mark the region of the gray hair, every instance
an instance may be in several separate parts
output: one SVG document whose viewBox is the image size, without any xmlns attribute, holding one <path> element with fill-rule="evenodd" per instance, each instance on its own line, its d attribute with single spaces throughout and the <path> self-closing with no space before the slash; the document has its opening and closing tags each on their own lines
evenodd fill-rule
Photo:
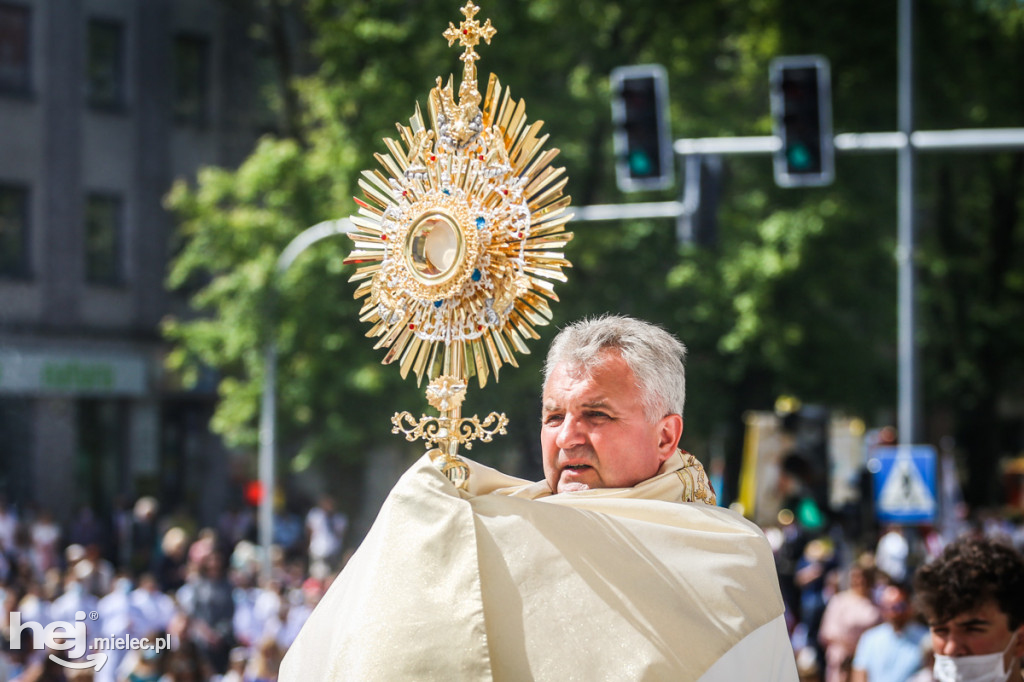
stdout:
<svg viewBox="0 0 1024 682">
<path fill-rule="evenodd" d="M 683 362 L 687 349 L 675 336 L 656 325 L 625 316 L 607 314 L 600 317 L 581 320 L 564 327 L 553 340 L 546 359 L 544 370 L 545 386 L 556 365 L 564 364 L 589 374 L 603 360 L 602 352 L 608 349 L 617 350 L 633 373 L 642 396 L 645 414 L 649 421 L 654 422 L 669 414 L 682 414 L 685 401 L 685 372 Z"/>
</svg>

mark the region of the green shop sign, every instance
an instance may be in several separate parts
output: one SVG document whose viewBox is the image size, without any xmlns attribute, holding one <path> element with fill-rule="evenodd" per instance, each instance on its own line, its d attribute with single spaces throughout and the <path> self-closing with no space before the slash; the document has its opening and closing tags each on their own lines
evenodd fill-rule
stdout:
<svg viewBox="0 0 1024 682">
<path fill-rule="evenodd" d="M 40 385 L 45 389 L 51 389 L 61 391 L 112 391 L 115 385 L 115 369 L 112 364 L 103 362 L 80 362 L 76 361 L 64 362 L 54 361 L 45 363 L 41 369 Z"/>
<path fill-rule="evenodd" d="M 73 395 L 144 395 L 148 392 L 149 361 L 145 355 L 137 353 L 114 354 L 34 351 L 21 352 L 6 350 L 0 353 L 0 394 Z"/>
</svg>

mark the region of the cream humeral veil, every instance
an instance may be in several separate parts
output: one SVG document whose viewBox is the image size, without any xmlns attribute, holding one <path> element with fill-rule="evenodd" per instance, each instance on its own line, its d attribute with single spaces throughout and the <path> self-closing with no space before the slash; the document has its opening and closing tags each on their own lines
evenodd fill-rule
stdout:
<svg viewBox="0 0 1024 682">
<path fill-rule="evenodd" d="M 529 483 L 467 460 L 471 470 L 466 489 L 458 489 L 425 455 L 397 483 L 363 543 L 315 610 L 284 659 L 280 679 L 286 682 L 369 680 L 777 680 L 797 680 L 770 546 L 758 528 L 733 512 L 707 504 L 709 492 L 701 465 L 689 454 L 677 453 L 665 463 L 657 476 L 629 489 L 601 489 L 552 495 L 545 482 Z"/>
</svg>

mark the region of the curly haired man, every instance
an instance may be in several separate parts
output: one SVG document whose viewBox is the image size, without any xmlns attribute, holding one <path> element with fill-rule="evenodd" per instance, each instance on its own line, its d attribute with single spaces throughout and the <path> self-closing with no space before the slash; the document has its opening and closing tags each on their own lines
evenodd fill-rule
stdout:
<svg viewBox="0 0 1024 682">
<path fill-rule="evenodd" d="M 934 676 L 938 682 L 1001 682 L 1022 680 L 1021 659 L 1024 654 L 1024 556 L 1008 544 L 988 538 L 963 538 L 949 545 L 937 559 L 918 570 L 914 582 L 917 605 L 929 624 L 935 657 Z"/>
</svg>

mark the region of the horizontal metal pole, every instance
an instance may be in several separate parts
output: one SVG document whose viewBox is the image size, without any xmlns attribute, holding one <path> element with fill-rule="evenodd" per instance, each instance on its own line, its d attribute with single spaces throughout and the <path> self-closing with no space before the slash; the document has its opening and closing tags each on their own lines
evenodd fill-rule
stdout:
<svg viewBox="0 0 1024 682">
<path fill-rule="evenodd" d="M 316 242 L 331 236 L 350 232 L 355 227 L 347 217 L 338 219 L 322 221 L 304 230 L 288 244 L 279 256 L 276 268 L 277 276 L 288 270 L 296 258 L 304 251 Z"/>
<path fill-rule="evenodd" d="M 744 154 L 773 153 L 781 148 L 781 140 L 775 136 L 750 136 L 746 137 L 729 137 L 707 138 L 681 139 L 675 141 L 674 146 L 675 152 L 681 155 L 704 154 Z"/>
<path fill-rule="evenodd" d="M 966 129 L 931 131 L 914 131 L 909 140 L 915 149 L 925 151 L 1024 149 L 1024 128 L 995 128 L 991 129 Z M 679 139 L 674 142 L 675 153 L 682 155 L 721 154 L 725 155 L 773 153 L 781 149 L 781 141 L 774 136 L 736 137 Z M 875 132 L 871 133 L 844 133 L 834 136 L 835 150 L 857 152 L 896 151 L 907 145 L 907 136 L 901 132 Z"/>
<path fill-rule="evenodd" d="M 916 149 L 925 150 L 969 150 L 973 149 L 982 150 L 1014 149 L 1024 148 L 1024 128 L 1004 128 L 1000 129 L 965 129 L 941 131 L 916 131 L 911 134 L 911 143 Z"/>
<path fill-rule="evenodd" d="M 602 221 L 628 219 L 663 218 L 667 217 L 676 218 L 683 214 L 683 203 L 676 201 L 668 202 L 655 202 L 583 206 L 574 209 L 574 221 Z"/>
<path fill-rule="evenodd" d="M 845 151 L 862 151 L 899 150 L 906 145 L 907 136 L 902 132 L 881 132 L 877 133 L 845 133 L 834 136 L 834 149 Z"/>
</svg>

